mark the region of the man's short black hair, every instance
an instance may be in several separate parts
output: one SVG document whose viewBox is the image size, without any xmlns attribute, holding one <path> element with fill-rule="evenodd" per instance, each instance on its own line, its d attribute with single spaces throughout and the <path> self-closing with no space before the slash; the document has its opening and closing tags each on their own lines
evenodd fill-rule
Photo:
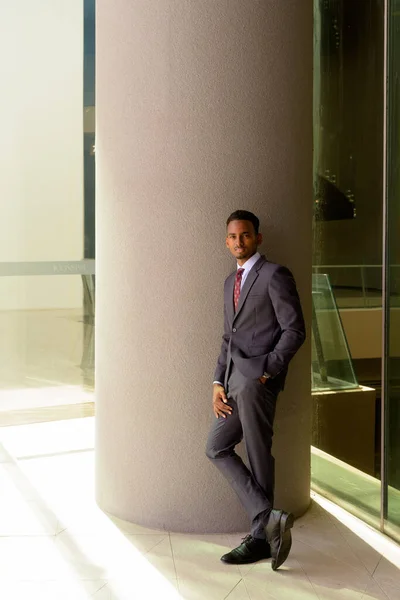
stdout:
<svg viewBox="0 0 400 600">
<path fill-rule="evenodd" d="M 249 221 L 253 224 L 256 235 L 259 233 L 259 225 L 260 223 L 258 217 L 251 212 L 244 210 L 236 210 L 228 217 L 227 221 L 226 226 L 228 226 L 230 222 L 237 220 L 242 220 Z"/>
</svg>

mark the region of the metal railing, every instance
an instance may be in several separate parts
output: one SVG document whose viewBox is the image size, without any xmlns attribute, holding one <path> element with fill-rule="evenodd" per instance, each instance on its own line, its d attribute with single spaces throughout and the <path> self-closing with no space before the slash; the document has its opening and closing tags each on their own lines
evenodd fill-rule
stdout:
<svg viewBox="0 0 400 600">
<path fill-rule="evenodd" d="M 383 303 L 382 296 L 382 265 L 378 264 L 365 265 L 359 265 L 313 265 L 312 269 L 314 273 L 324 273 L 329 275 L 336 299 L 339 308 L 381 308 Z M 400 264 L 389 265 L 390 270 L 394 269 L 395 273 L 391 272 L 391 284 L 390 294 L 392 306 L 400 306 Z"/>
</svg>

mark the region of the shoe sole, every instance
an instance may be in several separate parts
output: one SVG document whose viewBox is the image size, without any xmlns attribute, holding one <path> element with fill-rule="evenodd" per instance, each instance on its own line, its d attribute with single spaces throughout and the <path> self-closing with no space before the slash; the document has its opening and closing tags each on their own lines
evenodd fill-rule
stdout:
<svg viewBox="0 0 400 600">
<path fill-rule="evenodd" d="M 257 562 L 262 560 L 266 560 L 272 557 L 269 554 L 265 556 L 260 556 L 259 558 L 253 559 L 249 559 L 240 561 L 228 560 L 224 560 L 221 556 L 220 560 L 225 564 L 233 564 L 237 565 L 244 564 L 249 564 Z"/>
<path fill-rule="evenodd" d="M 293 527 L 294 521 L 294 517 L 291 513 L 282 516 L 280 520 L 280 542 L 278 550 L 276 556 L 272 560 L 272 570 L 276 571 L 280 566 L 284 563 L 288 556 L 291 548 L 292 542 L 291 531 L 289 530 Z"/>
</svg>

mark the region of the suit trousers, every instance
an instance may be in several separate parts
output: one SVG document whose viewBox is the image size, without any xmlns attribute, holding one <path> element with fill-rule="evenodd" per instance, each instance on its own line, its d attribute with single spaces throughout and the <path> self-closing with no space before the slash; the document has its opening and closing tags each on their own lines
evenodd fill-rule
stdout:
<svg viewBox="0 0 400 600">
<path fill-rule="evenodd" d="M 273 387 L 273 383 L 268 381 L 264 385 L 260 381 L 247 378 L 232 364 L 226 391 L 229 405 L 234 409 L 226 418 L 218 417 L 212 425 L 207 442 L 206 455 L 224 475 L 239 498 L 251 520 L 251 533 L 254 537 L 265 539 L 264 529 L 273 506 L 274 496 L 274 459 L 271 453 L 274 420 L 277 396 L 277 392 Z M 248 460 L 248 467 L 235 452 L 235 447 L 243 438 Z"/>
</svg>

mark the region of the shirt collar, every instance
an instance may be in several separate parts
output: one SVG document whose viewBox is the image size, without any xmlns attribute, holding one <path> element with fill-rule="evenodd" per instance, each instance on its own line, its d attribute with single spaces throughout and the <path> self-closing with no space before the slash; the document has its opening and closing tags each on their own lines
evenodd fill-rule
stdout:
<svg viewBox="0 0 400 600">
<path fill-rule="evenodd" d="M 246 261 L 243 266 L 241 266 L 237 264 L 237 269 L 242 268 L 246 273 L 247 274 L 252 268 L 254 266 L 261 256 L 259 252 L 256 252 L 253 256 Z"/>
</svg>

